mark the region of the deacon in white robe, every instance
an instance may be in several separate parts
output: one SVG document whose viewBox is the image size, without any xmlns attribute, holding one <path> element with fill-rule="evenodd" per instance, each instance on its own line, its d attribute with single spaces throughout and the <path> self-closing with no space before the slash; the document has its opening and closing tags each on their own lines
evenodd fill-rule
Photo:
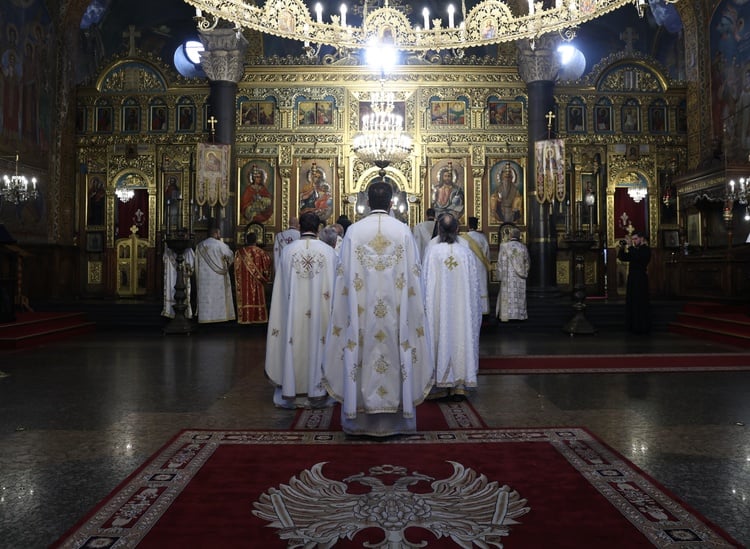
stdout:
<svg viewBox="0 0 750 549">
<path fill-rule="evenodd" d="M 282 251 L 287 245 L 300 238 L 299 221 L 296 217 L 289 218 L 288 228 L 277 233 L 274 239 L 273 257 L 274 261 L 274 269 L 278 272 L 277 266 L 279 265 Z"/>
<path fill-rule="evenodd" d="M 435 222 L 435 210 L 429 207 L 426 211 L 426 220 L 415 225 L 412 230 L 419 252 L 420 262 L 424 255 L 425 249 L 433 237 Z"/>
<path fill-rule="evenodd" d="M 371 214 L 350 226 L 342 244 L 334 289 L 332 316 L 327 338 L 323 365 L 324 383 L 330 395 L 342 403 L 342 426 L 344 431 L 351 434 L 385 436 L 416 431 L 416 408 L 428 394 L 433 384 L 434 364 L 426 333 L 424 304 L 417 247 L 408 226 L 388 215 L 393 191 L 390 184 L 376 181 L 367 189 Z"/>
<path fill-rule="evenodd" d="M 335 273 L 336 255 L 334 248 L 317 238 L 318 216 L 312 212 L 305 212 L 300 218 L 301 238 L 284 247 L 274 283 L 267 335 L 265 371 L 269 379 L 275 386 L 273 401 L 276 406 L 286 408 L 303 407 L 309 405 L 315 407 L 327 404 L 327 393 L 322 383 L 323 348 L 330 318 Z"/>
<path fill-rule="evenodd" d="M 467 235 L 459 233 L 457 236 L 458 243 L 470 250 L 475 261 L 478 273 L 488 272 L 491 267 L 490 261 L 484 254 L 479 244 Z M 480 291 L 477 295 L 480 311 L 485 315 L 485 307 L 488 314 L 490 312 L 489 305 L 488 289 L 483 290 L 481 284 L 481 275 L 478 275 L 480 278 L 479 282 L 480 286 Z M 428 244 L 425 250 L 425 256 L 432 246 L 439 242 L 439 237 L 435 236 Z M 480 327 L 481 325 L 481 317 L 480 319 Z"/>
<path fill-rule="evenodd" d="M 496 271 L 500 286 L 496 307 L 496 315 L 501 322 L 506 322 L 510 320 L 527 320 L 526 282 L 530 267 L 530 260 L 527 248 L 520 240 L 520 230 L 512 228 L 510 240 L 500 244 Z"/>
<path fill-rule="evenodd" d="M 462 243 L 458 235 L 458 221 L 452 214 L 445 214 L 437 221 L 439 233 L 436 241 L 427 248 L 422 268 L 425 291 L 425 303 L 429 336 L 436 363 L 435 388 L 430 396 L 436 398 L 451 395 L 465 395 L 467 391 L 476 388 L 479 357 L 479 337 L 482 318 L 478 263 L 469 247 Z"/>
<path fill-rule="evenodd" d="M 478 218 L 474 217 L 469 217 L 469 229 L 466 235 L 474 241 L 481 252 L 483 260 L 479 262 L 480 269 L 479 274 L 480 293 L 482 309 L 482 315 L 490 314 L 490 305 L 488 283 L 488 277 L 491 266 L 490 259 L 490 246 L 487 238 L 483 233 L 478 230 Z"/>
<path fill-rule="evenodd" d="M 174 309 L 175 301 L 174 295 L 177 278 L 177 263 L 176 259 L 177 255 L 171 248 L 166 247 L 163 255 L 164 271 L 164 303 L 161 315 L 170 318 L 175 318 L 175 313 Z M 193 273 L 195 265 L 195 254 L 192 248 L 187 248 L 183 253 L 184 260 L 182 263 L 183 275 L 183 279 L 185 287 L 185 317 L 189 319 L 192 318 L 191 292 L 191 277 Z"/>
<path fill-rule="evenodd" d="M 195 251 L 197 295 L 197 314 L 199 323 L 212 323 L 228 321 L 236 319 L 230 273 L 230 267 L 234 260 L 234 253 L 225 243 L 220 240 L 221 234 L 220 229 L 216 228 L 210 231 L 210 236 L 198 244 Z"/>
</svg>

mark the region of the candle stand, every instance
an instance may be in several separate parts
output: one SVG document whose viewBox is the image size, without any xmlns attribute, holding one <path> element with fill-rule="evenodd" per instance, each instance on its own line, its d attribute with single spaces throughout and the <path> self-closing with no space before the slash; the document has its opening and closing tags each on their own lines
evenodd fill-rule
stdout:
<svg viewBox="0 0 750 549">
<path fill-rule="evenodd" d="M 597 330 L 593 326 L 586 317 L 585 312 L 586 307 L 585 262 L 584 254 L 594 246 L 595 240 L 591 234 L 578 231 L 573 235 L 567 235 L 563 240 L 572 251 L 574 258 L 574 271 L 573 302 L 574 315 L 563 327 L 563 331 L 571 335 L 586 335 L 595 334 Z"/>
<path fill-rule="evenodd" d="M 174 307 L 175 316 L 166 325 L 163 330 L 164 334 L 190 334 L 194 329 L 194 323 L 184 315 L 187 308 L 186 300 L 187 296 L 185 291 L 186 287 L 184 275 L 184 252 L 189 248 L 193 247 L 194 242 L 193 235 L 186 230 L 182 229 L 178 229 L 176 235 L 169 233 L 166 237 L 166 244 L 176 255 L 176 280 L 174 288 Z"/>
</svg>

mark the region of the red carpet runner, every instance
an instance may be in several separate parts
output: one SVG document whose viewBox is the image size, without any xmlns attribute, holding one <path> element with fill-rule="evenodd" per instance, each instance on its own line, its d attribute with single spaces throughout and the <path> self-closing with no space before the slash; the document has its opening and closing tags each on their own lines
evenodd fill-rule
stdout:
<svg viewBox="0 0 750 549">
<path fill-rule="evenodd" d="M 739 546 L 725 534 L 682 505 L 630 463 L 583 429 L 565 427 L 545 429 L 478 429 L 425 431 L 411 436 L 380 440 L 353 438 L 334 431 L 182 431 L 55 546 L 69 548 L 117 546 L 147 548 L 220 547 L 359 547 L 389 539 L 389 547 L 411 547 L 423 542 L 428 547 L 506 547 L 516 549 L 562 548 L 725 547 Z"/>
<path fill-rule="evenodd" d="M 554 373 L 604 373 L 627 372 L 711 371 L 750 370 L 750 354 L 744 353 L 731 354 L 665 354 L 581 355 L 535 355 L 492 357 L 480 357 L 479 374 Z"/>
</svg>

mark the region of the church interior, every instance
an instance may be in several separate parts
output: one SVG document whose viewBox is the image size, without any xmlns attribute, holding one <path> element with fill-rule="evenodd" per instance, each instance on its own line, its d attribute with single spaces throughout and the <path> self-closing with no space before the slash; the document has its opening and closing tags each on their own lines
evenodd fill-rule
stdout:
<svg viewBox="0 0 750 549">
<path fill-rule="evenodd" d="M 490 241 L 492 262 L 511 228 L 519 228 L 532 260 L 526 290 L 540 317 L 549 303 L 570 308 L 571 295 L 620 312 L 626 296 L 627 265 L 617 259 L 618 242 L 644 232 L 651 248 L 648 291 L 654 304 L 698 302 L 747 310 L 750 297 L 750 35 L 744 26 L 750 7 L 738 0 L 464 1 L 455 14 L 439 2 L 356 1 L 347 8 L 268 0 L 261 15 L 214 0 L 62 0 L 0 0 L 0 175 L 0 263 L 0 323 L 13 322 L 18 313 L 63 307 L 94 308 L 113 318 L 119 308 L 141 306 L 158 317 L 165 290 L 163 254 L 176 238 L 194 245 L 220 226 L 223 240 L 235 249 L 252 230 L 268 252 L 290 218 L 312 210 L 328 225 L 344 214 L 354 222 L 368 214 L 367 187 L 374 181 L 387 180 L 394 189 L 393 215 L 411 227 L 423 220 L 430 206 L 456 212 L 464 229 L 473 216 Z M 47 547 L 181 427 L 285 428 L 289 414 L 272 406 L 270 387 L 250 357 L 263 354 L 263 327 L 220 326 L 176 338 L 147 323 L 139 329 L 110 329 L 37 348 L 0 352 L 0 547 Z M 492 426 L 585 425 L 744 545 L 750 544 L 750 445 L 747 371 L 484 376 L 473 404 Z M 739 347 L 657 332 L 636 338 L 620 329 L 583 337 L 493 324 L 482 331 L 480 354 L 732 353 Z M 384 146 L 377 121 L 388 120 L 389 142 Z M 368 57 L 367 36 L 380 40 Z M 499 287 L 491 272 L 491 293 Z"/>
</svg>

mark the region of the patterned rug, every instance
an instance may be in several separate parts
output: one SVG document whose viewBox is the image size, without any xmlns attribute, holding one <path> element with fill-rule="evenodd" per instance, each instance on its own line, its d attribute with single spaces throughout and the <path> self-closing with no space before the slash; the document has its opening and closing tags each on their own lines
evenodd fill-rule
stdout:
<svg viewBox="0 0 750 549">
<path fill-rule="evenodd" d="M 563 427 L 546 429 L 477 429 L 428 431 L 382 440 L 350 437 L 335 431 L 182 431 L 54 546 L 68 548 L 97 547 L 252 547 L 256 548 L 329 547 L 462 547 L 531 549 L 548 548 L 739 547 L 735 541 L 664 491 L 636 467 L 584 429 Z"/>
<path fill-rule="evenodd" d="M 417 428 L 421 430 L 486 428 L 487 426 L 468 400 L 459 401 L 439 400 L 424 401 L 417 409 Z M 312 408 L 300 409 L 293 422 L 292 429 L 299 430 L 341 430 L 340 411 L 340 406 L 337 402 L 336 406 L 316 409 Z"/>
</svg>

